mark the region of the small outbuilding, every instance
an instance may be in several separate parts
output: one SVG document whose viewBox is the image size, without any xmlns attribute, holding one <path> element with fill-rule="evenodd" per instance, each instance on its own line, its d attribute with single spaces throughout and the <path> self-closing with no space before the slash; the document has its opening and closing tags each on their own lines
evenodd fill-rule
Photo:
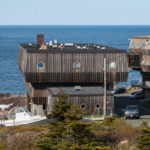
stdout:
<svg viewBox="0 0 150 150">
<path fill-rule="evenodd" d="M 60 88 L 56 87 L 52 88 L 48 88 L 48 99 L 47 110 L 50 114 L 53 109 L 53 107 L 56 103 L 58 99 L 58 93 L 61 91 L 63 91 L 64 94 L 68 95 L 67 101 L 73 104 L 74 104 L 85 111 L 87 114 L 88 115 L 103 115 L 104 96 L 104 89 L 101 87 L 84 87 L 77 86 L 73 87 L 64 87 Z M 108 116 L 114 113 L 114 98 L 113 94 L 109 91 L 107 91 L 107 114 Z"/>
</svg>

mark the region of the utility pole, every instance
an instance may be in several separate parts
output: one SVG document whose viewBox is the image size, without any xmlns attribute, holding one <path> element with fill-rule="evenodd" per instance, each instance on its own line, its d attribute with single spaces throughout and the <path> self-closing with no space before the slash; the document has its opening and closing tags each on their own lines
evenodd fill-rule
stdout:
<svg viewBox="0 0 150 150">
<path fill-rule="evenodd" d="M 104 92 L 103 105 L 103 116 L 106 117 L 106 111 L 107 107 L 106 109 L 106 105 L 107 101 L 106 103 L 107 99 L 107 80 L 106 75 L 107 71 L 106 66 L 106 59 L 104 56 Z"/>
</svg>

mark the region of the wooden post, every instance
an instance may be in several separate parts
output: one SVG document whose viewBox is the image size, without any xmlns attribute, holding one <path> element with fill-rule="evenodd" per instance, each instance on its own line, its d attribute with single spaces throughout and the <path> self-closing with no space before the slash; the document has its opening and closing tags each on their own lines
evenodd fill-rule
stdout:
<svg viewBox="0 0 150 150">
<path fill-rule="evenodd" d="M 104 93 L 103 106 L 103 115 L 105 118 L 107 109 L 106 106 L 106 105 L 107 101 L 106 103 L 107 99 L 107 84 L 106 73 L 107 73 L 106 69 L 107 71 L 106 66 L 106 58 L 104 58 Z"/>
<path fill-rule="evenodd" d="M 31 100 L 29 94 L 27 92 L 27 107 L 30 112 L 31 112 Z"/>
</svg>

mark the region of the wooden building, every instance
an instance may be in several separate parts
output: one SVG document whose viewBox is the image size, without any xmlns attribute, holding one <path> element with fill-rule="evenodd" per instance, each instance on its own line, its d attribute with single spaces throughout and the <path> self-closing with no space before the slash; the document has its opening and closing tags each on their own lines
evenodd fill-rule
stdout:
<svg viewBox="0 0 150 150">
<path fill-rule="evenodd" d="M 142 86 L 144 90 L 145 94 L 146 97 L 150 97 L 150 36 L 135 36 L 130 38 L 130 43 L 129 47 L 130 51 L 129 58 L 129 67 L 134 70 L 138 70 L 142 72 L 141 73 L 143 78 L 143 84 Z"/>
<path fill-rule="evenodd" d="M 108 90 L 112 90 L 113 84 L 115 82 L 123 82 L 127 80 L 128 74 L 128 62 L 127 55 L 126 51 L 96 44 L 76 44 L 70 43 L 60 44 L 56 41 L 53 43 L 51 40 L 48 44 L 42 43 L 44 40 L 44 36 L 39 35 L 37 39 L 37 44 L 20 44 L 19 49 L 18 60 L 18 64 L 21 71 L 23 75 L 25 85 L 27 90 L 28 100 L 28 104 L 37 104 L 35 105 L 40 105 L 40 109 L 46 110 L 47 102 L 47 87 L 73 87 L 77 85 L 84 86 L 103 86 L 104 76 L 104 58 L 106 58 L 107 62 L 106 68 L 107 72 L 107 84 Z M 32 111 L 33 105 L 32 105 L 31 109 Z M 30 105 L 27 106 L 30 108 Z"/>
<path fill-rule="evenodd" d="M 67 101 L 76 105 L 86 112 L 88 116 L 89 115 L 92 114 L 99 115 L 103 115 L 103 101 L 104 89 L 101 87 L 93 86 L 95 87 L 84 87 L 77 86 L 73 87 L 62 87 L 60 88 L 56 87 L 52 88 L 48 88 L 48 108 L 49 114 L 53 109 L 53 107 L 57 101 L 57 97 L 60 90 L 63 91 L 64 94 L 68 95 Z M 107 91 L 107 114 L 108 116 L 114 113 L 114 98 L 113 94 L 109 91 Z"/>
</svg>

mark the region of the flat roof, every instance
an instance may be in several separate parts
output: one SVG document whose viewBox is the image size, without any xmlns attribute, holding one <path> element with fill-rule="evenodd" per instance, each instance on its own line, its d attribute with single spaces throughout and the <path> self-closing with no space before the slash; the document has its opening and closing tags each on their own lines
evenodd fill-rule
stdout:
<svg viewBox="0 0 150 150">
<path fill-rule="evenodd" d="M 126 53 L 126 50 L 124 50 L 116 48 L 105 46 L 100 45 L 96 44 L 88 44 L 86 43 L 82 44 L 84 43 L 80 44 L 82 43 L 76 44 L 72 43 L 56 44 L 58 45 L 54 44 L 51 47 L 48 43 L 46 44 L 47 48 L 48 49 L 44 50 L 40 49 L 40 46 L 36 44 L 20 44 L 20 47 L 27 51 L 28 52 L 34 53 L 36 52 L 40 53 L 39 52 L 43 53 L 48 52 L 101 52 L 106 53 L 104 52 L 110 53 L 108 52 L 117 53 Z"/>
<path fill-rule="evenodd" d="M 150 39 L 150 35 L 146 35 L 148 36 L 134 36 L 130 38 L 141 39 Z"/>
<path fill-rule="evenodd" d="M 94 95 L 92 96 L 99 95 L 104 95 L 104 91 L 103 87 L 98 86 L 94 87 L 79 87 L 77 86 L 73 87 L 60 87 L 62 88 L 58 87 L 48 88 L 49 91 L 53 96 L 57 96 L 61 89 L 64 93 L 65 94 L 72 96 L 77 96 L 81 95 L 79 96 L 92 95 L 90 96 Z M 109 91 L 107 91 L 107 95 L 114 95 Z M 78 90 L 76 89 L 79 88 Z"/>
</svg>

